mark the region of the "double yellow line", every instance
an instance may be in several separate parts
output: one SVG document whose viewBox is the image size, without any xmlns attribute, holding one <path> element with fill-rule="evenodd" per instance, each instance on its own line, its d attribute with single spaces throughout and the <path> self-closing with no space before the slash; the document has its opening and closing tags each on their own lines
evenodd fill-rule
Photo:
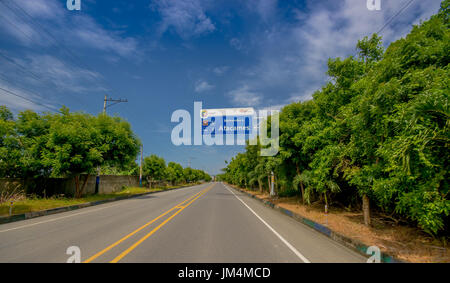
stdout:
<svg viewBox="0 0 450 283">
<path fill-rule="evenodd" d="M 173 207 L 157 217 L 122 238 L 86 260 L 82 263 L 87 263 L 91 262 L 110 250 L 123 242 L 137 233 L 176 209 L 177 211 L 160 224 L 146 235 L 140 239 L 135 243 L 112 260 L 111 263 L 116 263 L 119 261 L 133 250 L 167 223 L 183 210 L 208 191 L 214 186 L 214 184 L 197 193 Z"/>
</svg>

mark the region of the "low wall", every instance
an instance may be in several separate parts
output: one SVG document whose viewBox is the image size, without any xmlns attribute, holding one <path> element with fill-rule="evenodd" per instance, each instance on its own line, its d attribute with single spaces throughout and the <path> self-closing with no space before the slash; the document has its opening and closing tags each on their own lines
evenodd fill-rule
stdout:
<svg viewBox="0 0 450 283">
<path fill-rule="evenodd" d="M 63 194 L 67 196 L 73 196 L 75 192 L 75 178 L 37 178 L 35 179 L 29 179 L 25 180 L 17 179 L 0 179 L 0 192 L 4 190 L 10 190 L 13 188 L 18 188 L 23 190 L 28 194 L 34 194 L 40 196 L 51 196 Z M 104 175 L 100 176 L 99 189 L 99 194 L 107 194 L 119 191 L 125 186 L 130 187 L 135 187 L 139 186 L 139 176 L 124 176 Z M 96 177 L 95 175 L 90 175 L 84 190 L 84 194 L 91 194 L 95 193 Z M 80 185 L 82 185 L 86 175 L 80 175 Z"/>
<path fill-rule="evenodd" d="M 100 194 L 107 194 L 119 191 L 125 186 L 128 187 L 135 187 L 139 186 L 139 176 L 122 176 L 104 175 L 100 176 L 99 191 Z M 83 193 L 87 194 L 91 194 L 95 193 L 96 176 L 90 175 Z M 75 178 L 71 179 L 66 179 L 64 183 L 64 190 L 65 194 L 73 195 L 75 191 Z M 80 177 L 80 187 L 83 183 L 85 178 L 85 174 Z"/>
</svg>

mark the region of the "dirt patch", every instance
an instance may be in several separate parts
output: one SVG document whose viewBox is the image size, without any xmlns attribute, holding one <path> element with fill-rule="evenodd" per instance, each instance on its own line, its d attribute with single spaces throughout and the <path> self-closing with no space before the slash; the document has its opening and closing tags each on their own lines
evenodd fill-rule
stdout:
<svg viewBox="0 0 450 283">
<path fill-rule="evenodd" d="M 323 205 L 319 204 L 307 206 L 302 204 L 297 197 L 273 199 L 266 193 L 261 194 L 255 191 L 245 190 L 257 197 L 274 203 L 283 208 L 288 209 L 304 217 L 321 224 L 325 224 L 332 230 L 342 235 L 358 240 L 368 246 L 377 246 L 385 253 L 404 261 L 425 263 L 438 262 L 443 262 L 450 263 L 450 248 L 444 248 L 442 242 L 431 237 L 421 231 L 417 228 L 401 225 L 385 219 L 374 214 L 372 218 L 373 225 L 370 227 L 364 226 L 362 211 L 361 213 L 338 208 L 330 208 L 327 216 L 325 215 Z"/>
</svg>

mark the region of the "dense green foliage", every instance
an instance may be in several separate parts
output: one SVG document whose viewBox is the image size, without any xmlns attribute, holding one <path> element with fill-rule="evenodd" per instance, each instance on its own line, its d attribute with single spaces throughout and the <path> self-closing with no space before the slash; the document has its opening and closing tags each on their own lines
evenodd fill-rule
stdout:
<svg viewBox="0 0 450 283">
<path fill-rule="evenodd" d="M 263 189 L 268 189 L 270 172 L 275 171 L 277 192 L 285 196 L 300 195 L 305 203 L 320 200 L 328 204 L 359 205 L 363 196 L 368 196 L 373 209 L 381 213 L 416 224 L 429 234 L 448 233 L 450 204 L 449 195 L 449 107 L 448 102 L 450 81 L 449 77 L 450 47 L 448 0 L 442 2 L 440 11 L 429 20 L 413 28 L 408 36 L 393 43 L 384 51 L 377 35 L 360 40 L 357 45 L 360 54 L 356 57 L 330 59 L 328 63 L 328 74 L 331 80 L 313 95 L 313 100 L 285 105 L 280 114 L 280 153 L 274 157 L 260 157 L 258 146 L 247 146 L 246 152 L 235 156 L 219 178 L 237 185 Z"/>
<path fill-rule="evenodd" d="M 204 181 L 209 182 L 212 178 L 205 172 L 201 170 L 195 169 L 188 167 L 183 169 L 183 167 L 179 164 L 174 162 L 170 162 L 166 167 L 166 163 L 164 159 L 156 155 L 152 155 L 144 158 L 143 167 L 143 176 L 147 182 L 151 185 L 152 182 L 167 181 L 173 184 L 196 182 L 200 181 Z"/>
<path fill-rule="evenodd" d="M 41 115 L 28 110 L 20 113 L 16 122 L 10 111 L 3 105 L 0 109 L 0 141 L 0 177 L 32 178 L 39 177 L 75 177 L 76 183 L 76 196 L 80 197 L 89 174 L 95 174 L 99 167 L 104 166 L 121 168 L 130 164 L 134 161 L 139 150 L 140 142 L 132 131 L 129 123 L 117 117 L 112 117 L 102 114 L 94 116 L 83 113 L 70 113 L 67 108 L 62 108 L 60 113 L 45 113 Z M 80 174 L 87 174 L 84 184 L 80 186 L 79 179 Z"/>
<path fill-rule="evenodd" d="M 139 175 L 139 167 L 136 163 L 136 157 L 139 151 L 140 142 L 132 131 L 129 123 L 118 117 L 113 117 L 102 114 L 95 116 L 83 113 L 72 113 L 66 108 L 62 108 L 60 113 L 45 113 L 41 115 L 29 110 L 19 113 L 17 120 L 9 109 L 4 106 L 0 106 L 0 178 L 75 177 L 76 187 L 76 196 L 81 197 L 89 174 Z M 183 169 L 179 164 L 170 162 L 167 167 L 164 159 L 154 155 L 145 158 L 143 164 L 143 176 L 147 182 L 167 181 L 173 184 L 202 181 L 210 181 L 211 177 L 203 171 L 190 168 Z M 86 174 L 86 179 L 79 180 L 80 174 Z"/>
</svg>

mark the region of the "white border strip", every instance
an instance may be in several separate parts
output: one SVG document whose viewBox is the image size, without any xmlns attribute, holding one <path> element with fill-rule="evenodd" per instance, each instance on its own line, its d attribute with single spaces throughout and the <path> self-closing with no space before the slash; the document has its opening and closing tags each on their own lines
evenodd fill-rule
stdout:
<svg viewBox="0 0 450 283">
<path fill-rule="evenodd" d="M 305 263 L 310 263 L 310 261 L 305 257 L 294 247 L 286 240 L 276 231 L 266 222 L 252 209 L 240 198 L 231 190 L 228 186 L 224 185 L 231 193 L 249 209 L 255 216 L 273 232 L 289 249 L 298 257 Z"/>
</svg>

